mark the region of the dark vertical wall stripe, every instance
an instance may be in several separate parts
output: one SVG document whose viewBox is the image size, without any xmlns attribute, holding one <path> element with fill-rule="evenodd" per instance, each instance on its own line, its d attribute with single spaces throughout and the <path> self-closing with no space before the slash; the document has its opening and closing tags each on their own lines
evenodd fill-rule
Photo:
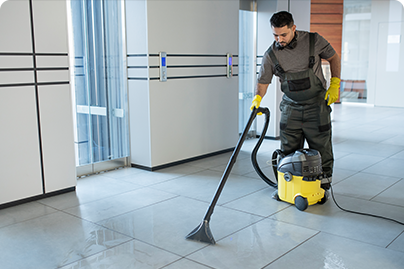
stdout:
<svg viewBox="0 0 404 269">
<path fill-rule="evenodd" d="M 41 129 L 40 113 L 39 98 L 38 82 L 37 75 L 36 54 L 35 43 L 34 23 L 33 10 L 33 4 L 32 0 L 29 1 L 30 9 L 30 13 L 31 31 L 32 47 L 33 59 L 34 77 L 36 101 L 37 113 L 38 132 L 39 140 L 40 161 L 42 177 L 42 186 L 43 194 L 47 193 L 46 192 L 45 187 L 45 178 L 43 160 L 42 142 Z"/>
</svg>

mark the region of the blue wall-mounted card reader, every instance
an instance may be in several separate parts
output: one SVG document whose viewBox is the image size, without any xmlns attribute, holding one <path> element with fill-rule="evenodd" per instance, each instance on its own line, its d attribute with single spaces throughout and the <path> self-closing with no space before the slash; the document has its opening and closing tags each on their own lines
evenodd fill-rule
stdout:
<svg viewBox="0 0 404 269">
<path fill-rule="evenodd" d="M 233 57 L 231 53 L 227 53 L 227 68 L 226 75 L 227 73 L 227 78 L 231 78 L 233 75 L 233 61 L 232 63 Z"/>
<path fill-rule="evenodd" d="M 167 81 L 167 53 L 165 52 L 161 52 L 159 53 L 160 57 L 160 81 L 164 82 Z"/>
</svg>

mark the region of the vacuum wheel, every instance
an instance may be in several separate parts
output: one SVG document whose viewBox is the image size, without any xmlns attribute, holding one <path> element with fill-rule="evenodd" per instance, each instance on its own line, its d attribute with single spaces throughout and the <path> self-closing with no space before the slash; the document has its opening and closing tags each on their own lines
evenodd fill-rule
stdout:
<svg viewBox="0 0 404 269">
<path fill-rule="evenodd" d="M 329 198 L 329 194 L 327 190 L 324 192 L 324 195 L 322 199 L 317 203 L 319 204 L 325 204 Z"/>
<path fill-rule="evenodd" d="M 297 196 L 295 199 L 295 204 L 296 208 L 300 210 L 301 211 L 302 211 L 306 210 L 308 206 L 308 202 L 307 199 L 301 196 Z"/>
</svg>

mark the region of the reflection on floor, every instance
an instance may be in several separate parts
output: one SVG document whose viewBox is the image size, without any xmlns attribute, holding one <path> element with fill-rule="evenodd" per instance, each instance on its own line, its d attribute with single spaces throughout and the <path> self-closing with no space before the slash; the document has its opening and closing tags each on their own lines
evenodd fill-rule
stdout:
<svg viewBox="0 0 404 269">
<path fill-rule="evenodd" d="M 404 268 L 404 226 L 391 221 L 344 212 L 337 208 L 331 199 L 323 205 L 313 205 L 303 212 L 284 202 L 278 202 L 270 198 L 273 188 L 265 184 L 255 173 L 250 160 L 250 153 L 257 140 L 253 139 L 245 143 L 216 207 L 209 226 L 217 243 L 210 245 L 185 239 L 186 235 L 200 223 L 212 198 L 231 153 L 224 154 L 153 172 L 149 172 L 132 168 L 120 169 L 79 179 L 76 192 L 0 210 L 0 251 L 1 268 L 65 268 L 166 268 L 170 269 L 237 268 L 297 268 L 301 269 L 310 268 Z M 335 169 L 333 187 L 337 202 L 344 208 L 384 216 L 404 222 L 404 178 L 402 166 L 404 162 L 404 109 L 397 109 L 344 104 L 334 106 L 333 119 L 333 135 L 335 159 Z M 279 147 L 279 141 L 265 140 L 259 153 L 260 164 L 266 174 L 273 176 L 271 168 L 267 163 L 273 151 Z"/>
</svg>

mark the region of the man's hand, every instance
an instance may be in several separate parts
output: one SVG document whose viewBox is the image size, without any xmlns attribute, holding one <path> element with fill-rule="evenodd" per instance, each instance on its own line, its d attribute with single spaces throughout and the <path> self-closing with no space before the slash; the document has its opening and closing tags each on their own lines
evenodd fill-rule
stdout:
<svg viewBox="0 0 404 269">
<path fill-rule="evenodd" d="M 254 108 L 258 108 L 260 107 L 260 103 L 262 99 L 263 98 L 259 95 L 255 95 L 255 96 L 252 102 L 252 106 L 250 108 L 251 112 Z M 258 113 L 256 114 L 258 115 L 262 115 L 262 112 Z"/>
<path fill-rule="evenodd" d="M 330 105 L 336 101 L 338 100 L 340 85 L 340 79 L 336 77 L 332 77 L 331 79 L 330 86 L 326 92 L 325 96 L 325 100 L 329 99 L 328 100 L 328 105 Z"/>
</svg>

